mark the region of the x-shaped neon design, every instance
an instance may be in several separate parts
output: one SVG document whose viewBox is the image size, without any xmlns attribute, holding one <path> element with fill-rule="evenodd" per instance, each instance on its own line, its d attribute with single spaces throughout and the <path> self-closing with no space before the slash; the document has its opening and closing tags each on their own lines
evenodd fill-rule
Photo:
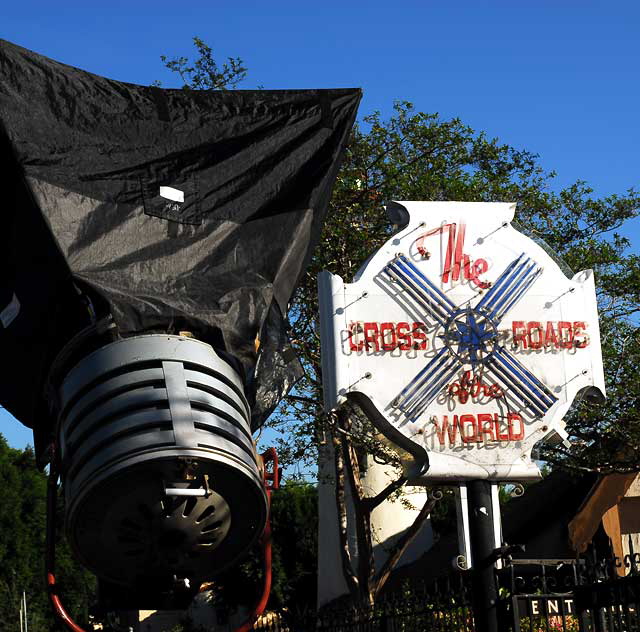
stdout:
<svg viewBox="0 0 640 632">
<path fill-rule="evenodd" d="M 510 389 L 521 398 L 529 409 L 537 416 L 543 416 L 557 400 L 545 385 L 504 348 L 497 344 L 498 326 L 506 314 L 525 294 L 542 272 L 542 268 L 534 261 L 523 253 L 506 268 L 495 283 L 474 308 L 459 308 L 438 288 L 405 256 L 400 254 L 383 268 L 382 273 L 405 291 L 408 296 L 444 329 L 445 346 L 426 365 L 401 392 L 393 403 L 410 418 L 415 418 L 423 412 L 464 364 L 469 363 L 474 369 L 479 365 L 483 365 L 494 373 Z"/>
</svg>

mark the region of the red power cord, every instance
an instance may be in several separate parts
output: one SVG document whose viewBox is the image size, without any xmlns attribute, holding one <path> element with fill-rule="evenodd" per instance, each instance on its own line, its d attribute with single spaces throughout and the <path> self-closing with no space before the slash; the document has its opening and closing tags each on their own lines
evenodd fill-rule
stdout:
<svg viewBox="0 0 640 632">
<path fill-rule="evenodd" d="M 267 519 L 265 529 L 261 538 L 263 550 L 263 589 L 262 594 L 244 623 L 233 632 L 249 632 L 258 618 L 264 611 L 270 594 L 272 579 L 272 537 L 270 513 L 272 491 L 279 488 L 279 478 L 278 457 L 275 448 L 270 448 L 261 454 L 264 466 L 264 483 L 267 500 Z M 272 466 L 269 472 L 268 465 Z"/>
<path fill-rule="evenodd" d="M 57 592 L 56 580 L 54 571 L 55 567 L 55 538 L 56 522 L 55 518 L 56 514 L 58 473 L 56 466 L 56 455 L 54 454 L 50 464 L 50 469 L 47 487 L 46 543 L 45 546 L 45 568 L 47 589 L 50 601 L 56 617 L 62 623 L 73 632 L 87 632 L 76 623 L 67 612 L 61 602 Z"/>
<path fill-rule="evenodd" d="M 279 488 L 279 474 L 277 453 L 274 448 L 270 448 L 261 455 L 264 463 L 264 484 L 267 501 L 267 521 L 261 540 L 263 551 L 263 592 L 246 620 L 235 632 L 247 632 L 251 630 L 256 620 L 264 611 L 270 594 L 272 578 L 272 547 L 270 513 L 271 497 L 272 491 Z M 61 602 L 57 592 L 55 573 L 55 544 L 57 489 L 58 477 L 56 466 L 56 456 L 54 451 L 50 466 L 47 489 L 46 544 L 45 565 L 46 581 L 49 598 L 56 617 L 69 630 L 73 632 L 87 632 L 75 622 L 67 612 Z M 271 469 L 266 469 L 269 464 Z"/>
</svg>

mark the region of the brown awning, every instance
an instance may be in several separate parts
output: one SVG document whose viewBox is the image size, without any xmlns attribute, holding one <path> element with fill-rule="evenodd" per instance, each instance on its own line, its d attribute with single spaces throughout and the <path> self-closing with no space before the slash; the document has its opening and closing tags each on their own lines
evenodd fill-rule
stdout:
<svg viewBox="0 0 640 632">
<path fill-rule="evenodd" d="M 601 477 L 595 484 L 575 516 L 568 525 L 569 538 L 572 549 L 578 554 L 583 553 L 591 541 L 599 525 L 609 510 L 617 505 L 624 496 L 636 477 L 638 473 L 628 474 L 609 474 Z M 605 530 L 614 543 L 620 540 L 620 529 L 616 510 L 615 515 L 609 514 L 604 523 Z"/>
</svg>

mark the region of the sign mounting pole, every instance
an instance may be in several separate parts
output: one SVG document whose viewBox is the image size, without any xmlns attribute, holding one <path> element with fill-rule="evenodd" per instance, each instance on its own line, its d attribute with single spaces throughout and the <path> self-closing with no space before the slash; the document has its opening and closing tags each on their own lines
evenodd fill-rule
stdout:
<svg viewBox="0 0 640 632">
<path fill-rule="evenodd" d="M 477 480 L 467 483 L 468 493 L 471 548 L 473 559 L 472 576 L 474 620 L 476 632 L 499 632 L 498 623 L 497 603 L 498 593 L 495 575 L 495 568 L 494 563 L 496 522 L 500 520 L 500 515 L 494 516 L 492 497 L 492 483 L 488 481 Z"/>
</svg>

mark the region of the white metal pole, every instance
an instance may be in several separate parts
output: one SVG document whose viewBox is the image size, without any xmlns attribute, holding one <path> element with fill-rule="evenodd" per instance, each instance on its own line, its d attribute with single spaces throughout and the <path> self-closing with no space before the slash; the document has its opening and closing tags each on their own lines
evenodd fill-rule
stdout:
<svg viewBox="0 0 640 632">
<path fill-rule="evenodd" d="M 24 632 L 28 632 L 28 627 L 27 610 L 26 593 L 27 592 L 23 591 L 24 615 Z"/>
</svg>

